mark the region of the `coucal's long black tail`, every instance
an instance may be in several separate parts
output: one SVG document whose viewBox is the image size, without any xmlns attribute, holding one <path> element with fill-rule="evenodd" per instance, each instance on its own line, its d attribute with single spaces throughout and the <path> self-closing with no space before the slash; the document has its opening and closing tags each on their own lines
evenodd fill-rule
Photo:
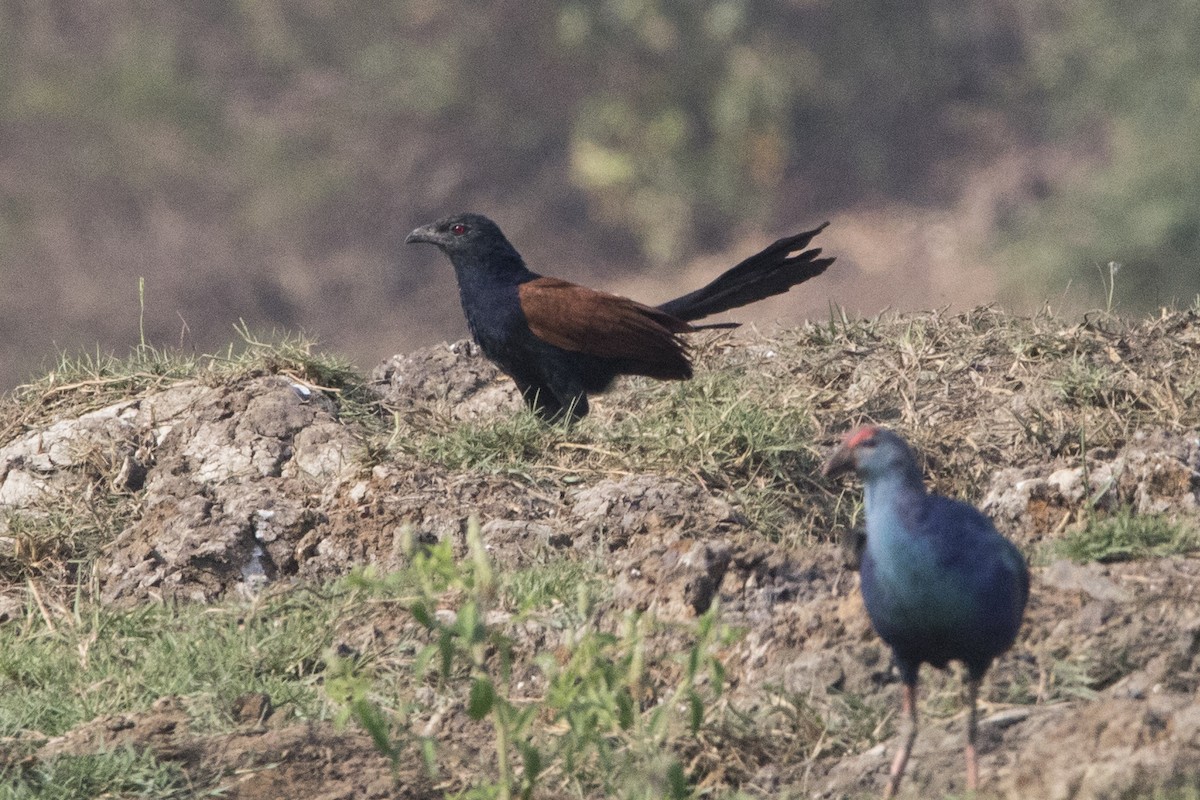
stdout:
<svg viewBox="0 0 1200 800">
<path fill-rule="evenodd" d="M 813 238 L 830 223 L 826 222 L 815 229 L 779 240 L 733 267 L 702 288 L 659 305 L 658 309 L 684 321 L 693 321 L 718 313 L 743 306 L 771 296 L 787 292 L 791 287 L 822 274 L 835 259 L 831 257 L 819 258 L 821 248 L 804 250 Z M 735 327 L 737 323 L 728 323 L 703 327 Z M 793 256 L 788 255 L 797 251 L 802 251 Z"/>
</svg>

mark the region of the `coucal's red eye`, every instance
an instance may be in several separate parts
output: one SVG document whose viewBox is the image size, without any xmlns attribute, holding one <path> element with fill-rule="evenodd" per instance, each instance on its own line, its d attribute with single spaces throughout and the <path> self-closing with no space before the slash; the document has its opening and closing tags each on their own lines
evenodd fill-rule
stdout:
<svg viewBox="0 0 1200 800">
<path fill-rule="evenodd" d="M 452 225 L 450 230 L 454 235 L 459 236 L 464 235 L 467 229 L 466 225 L 461 223 L 457 223 Z"/>
</svg>

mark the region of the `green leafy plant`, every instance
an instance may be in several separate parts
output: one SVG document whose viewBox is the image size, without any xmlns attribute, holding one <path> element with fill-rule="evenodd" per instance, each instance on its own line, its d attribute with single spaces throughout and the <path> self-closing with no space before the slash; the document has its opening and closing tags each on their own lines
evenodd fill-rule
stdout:
<svg viewBox="0 0 1200 800">
<path fill-rule="evenodd" d="M 489 724 L 496 774 L 462 791 L 461 798 L 531 798 L 540 786 L 581 795 L 598 788 L 611 798 L 690 797 L 693 789 L 682 763 L 670 753 L 673 741 L 699 733 L 725 682 L 724 667 L 712 652 L 732 635 L 721 623 L 715 607 L 697 621 L 690 646 L 667 665 L 647 656 L 648 638 L 658 623 L 642 614 L 627 613 L 618 632 L 604 630 L 591 609 L 586 591 L 579 594 L 577 616 L 581 623 L 567 634 L 567 644 L 537 658 L 543 694 L 519 694 L 513 684 L 513 639 L 505 624 L 503 588 L 486 555 L 477 521 L 468 523 L 466 557 L 459 561 L 447 539 L 429 547 L 408 545 L 411 564 L 407 571 L 380 578 L 364 570 L 351 579 L 352 585 L 371 592 L 396 595 L 425 635 L 408 667 L 418 682 L 434 681 L 438 697 L 454 702 L 473 721 Z M 328 656 L 326 692 L 341 707 L 340 720 L 354 720 L 368 732 L 377 748 L 396 763 L 403 753 L 419 748 L 431 770 L 436 770 L 436 743 L 415 732 L 416 705 L 385 711 L 369 666 L 332 654 Z M 666 689 L 649 675 L 648 660 L 655 660 L 655 669 L 674 676 Z"/>
</svg>

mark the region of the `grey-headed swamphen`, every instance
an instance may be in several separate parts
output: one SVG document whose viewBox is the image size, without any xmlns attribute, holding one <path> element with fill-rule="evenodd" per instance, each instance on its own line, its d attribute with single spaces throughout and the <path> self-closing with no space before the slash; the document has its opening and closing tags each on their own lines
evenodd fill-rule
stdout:
<svg viewBox="0 0 1200 800">
<path fill-rule="evenodd" d="M 892 764 L 884 798 L 890 798 L 898 788 L 917 732 L 916 690 L 920 665 L 926 662 L 943 669 L 953 659 L 966 665 L 968 714 L 966 751 L 967 789 L 975 790 L 978 784 L 976 703 L 980 682 L 993 660 L 1012 645 L 1020 627 L 1031 580 L 1020 550 L 998 533 L 990 520 L 973 506 L 927 492 L 912 449 L 897 433 L 868 424 L 849 433 L 821 470 L 827 477 L 854 469 L 865 485 L 866 545 L 860 568 L 861 586 L 866 610 L 877 633 L 891 647 L 903 681 L 904 733 Z"/>
</svg>

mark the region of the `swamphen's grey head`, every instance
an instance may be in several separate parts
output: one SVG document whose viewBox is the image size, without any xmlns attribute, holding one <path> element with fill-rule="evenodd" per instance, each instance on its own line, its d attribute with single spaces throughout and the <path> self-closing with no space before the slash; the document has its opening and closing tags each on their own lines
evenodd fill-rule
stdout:
<svg viewBox="0 0 1200 800">
<path fill-rule="evenodd" d="M 864 425 L 848 433 L 840 446 L 823 466 L 822 474 L 828 477 L 854 470 L 865 482 L 875 477 L 894 472 L 919 474 L 915 456 L 904 439 L 892 431 L 872 425 Z"/>
</svg>

